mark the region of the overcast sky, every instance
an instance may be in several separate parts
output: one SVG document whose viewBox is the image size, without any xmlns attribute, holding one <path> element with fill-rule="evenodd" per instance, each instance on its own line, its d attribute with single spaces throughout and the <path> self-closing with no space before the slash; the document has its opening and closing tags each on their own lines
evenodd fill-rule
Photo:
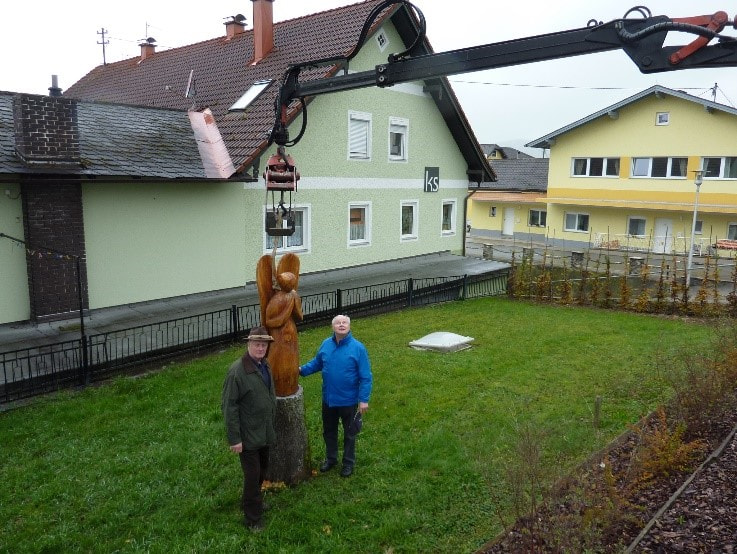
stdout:
<svg viewBox="0 0 737 554">
<path fill-rule="evenodd" d="M 147 36 L 156 38 L 158 51 L 224 35 L 224 18 L 242 12 L 251 24 L 252 4 L 250 0 L 218 0 L 204 4 L 148 0 L 127 0 L 92 2 L 73 0 L 7 2 L 0 25 L 0 90 L 47 94 L 52 74 L 58 75 L 60 87 L 64 90 L 102 62 L 101 29 L 106 29 L 106 59 L 113 62 L 140 55 L 139 41 Z M 449 77 L 479 141 L 518 147 L 657 83 L 711 99 L 713 86 L 718 83 L 717 101 L 732 106 L 737 102 L 737 68 L 690 70 L 643 76 L 622 50 Z M 414 0 L 427 19 L 427 35 L 436 52 L 585 27 L 589 20 L 609 21 L 621 17 L 634 5 L 645 4 L 656 15 L 683 17 L 707 14 L 723 9 L 734 19 L 737 5 L 726 0 L 626 0 L 573 0 L 561 2 L 550 0 L 518 0 L 511 2 L 487 0 Z M 274 19 L 280 21 L 352 3 L 348 0 L 275 0 Z M 668 43 L 683 44 L 693 40 L 693 35 L 677 34 Z M 737 32 L 729 26 L 723 33 L 734 36 Z"/>
</svg>

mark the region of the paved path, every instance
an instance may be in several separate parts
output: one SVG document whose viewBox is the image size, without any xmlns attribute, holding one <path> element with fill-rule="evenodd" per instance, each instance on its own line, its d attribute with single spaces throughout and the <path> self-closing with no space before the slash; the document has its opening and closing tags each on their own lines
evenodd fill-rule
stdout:
<svg viewBox="0 0 737 554">
<path fill-rule="evenodd" d="M 298 290 L 301 296 L 331 291 L 384 283 L 412 278 L 473 275 L 508 267 L 507 263 L 453 255 L 446 252 L 342 269 L 314 273 L 301 276 Z M 240 306 L 258 303 L 258 295 L 255 283 L 248 283 L 243 287 L 208 293 L 188 295 L 167 299 L 94 310 L 84 317 L 85 331 L 88 336 L 100 333 L 224 309 L 229 309 L 234 304 Z M 8 351 L 79 338 L 79 317 L 73 316 L 69 320 L 40 323 L 21 323 L 0 325 L 0 353 Z"/>
</svg>

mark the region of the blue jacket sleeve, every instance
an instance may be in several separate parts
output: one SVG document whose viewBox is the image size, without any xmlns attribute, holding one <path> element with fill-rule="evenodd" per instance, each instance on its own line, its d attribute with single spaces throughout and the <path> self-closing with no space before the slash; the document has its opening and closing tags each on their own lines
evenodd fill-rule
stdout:
<svg viewBox="0 0 737 554">
<path fill-rule="evenodd" d="M 312 374 L 318 371 L 322 371 L 322 357 L 320 356 L 320 352 L 321 348 L 313 359 L 308 362 L 300 367 L 299 374 L 304 377 Z"/>
<path fill-rule="evenodd" d="M 370 362 L 368 356 L 367 349 L 363 347 L 358 358 L 359 388 L 359 402 L 364 402 L 368 404 L 372 389 L 372 381 L 373 381 Z"/>
</svg>

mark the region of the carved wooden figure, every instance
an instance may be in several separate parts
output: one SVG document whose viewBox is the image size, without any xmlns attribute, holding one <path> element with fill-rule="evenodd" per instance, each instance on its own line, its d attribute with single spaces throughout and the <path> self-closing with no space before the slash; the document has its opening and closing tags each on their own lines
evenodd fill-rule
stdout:
<svg viewBox="0 0 737 554">
<path fill-rule="evenodd" d="M 262 324 L 266 326 L 274 340 L 271 344 L 267 358 L 272 369 L 277 396 L 284 397 L 295 394 L 298 389 L 299 365 L 299 352 L 296 322 L 303 319 L 301 300 L 296 290 L 298 285 L 300 263 L 297 255 L 290 253 L 283 255 L 275 268 L 275 254 L 260 257 L 257 266 L 257 285 L 259 292 Z"/>
</svg>

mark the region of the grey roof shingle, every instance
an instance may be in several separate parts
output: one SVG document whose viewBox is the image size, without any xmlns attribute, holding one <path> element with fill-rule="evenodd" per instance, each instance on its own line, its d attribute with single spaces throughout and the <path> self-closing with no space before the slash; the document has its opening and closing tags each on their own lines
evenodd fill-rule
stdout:
<svg viewBox="0 0 737 554">
<path fill-rule="evenodd" d="M 90 176 L 201 179 L 205 177 L 205 172 L 191 125 L 186 112 L 175 110 L 149 108 L 98 102 L 89 102 L 67 99 L 59 100 L 77 103 L 77 121 L 79 136 L 80 163 L 78 167 L 59 167 L 52 163 L 27 165 L 16 154 L 14 132 L 13 93 L 0 93 L 0 174 L 24 174 L 55 173 Z"/>
<path fill-rule="evenodd" d="M 523 192 L 547 192 L 549 158 L 528 158 L 491 160 L 491 164 L 497 176 L 497 182 L 484 185 L 478 190 L 510 191 Z"/>
</svg>

